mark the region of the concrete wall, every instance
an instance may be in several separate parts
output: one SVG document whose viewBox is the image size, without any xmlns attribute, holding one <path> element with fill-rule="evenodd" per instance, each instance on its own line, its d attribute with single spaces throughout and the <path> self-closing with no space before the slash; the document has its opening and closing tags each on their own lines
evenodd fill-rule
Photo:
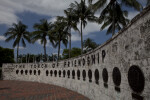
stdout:
<svg viewBox="0 0 150 100">
<path fill-rule="evenodd" d="M 104 44 L 92 51 L 84 55 L 66 60 L 61 61 L 57 63 L 44 63 L 14 64 L 3 64 L 3 80 L 14 80 L 29 81 L 33 81 L 45 83 L 58 85 L 72 90 L 82 94 L 88 97 L 92 100 L 150 100 L 150 7 L 149 7 L 145 9 L 141 13 L 134 18 L 129 25 L 119 32 L 108 41 Z M 70 71 L 70 75 L 68 78 L 68 71 Z"/>
</svg>

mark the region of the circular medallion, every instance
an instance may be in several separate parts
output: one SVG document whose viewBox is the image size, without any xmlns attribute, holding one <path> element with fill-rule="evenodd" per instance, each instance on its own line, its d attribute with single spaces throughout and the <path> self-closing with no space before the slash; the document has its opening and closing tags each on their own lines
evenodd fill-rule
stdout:
<svg viewBox="0 0 150 100">
<path fill-rule="evenodd" d="M 113 70 L 113 81 L 116 86 L 120 86 L 121 82 L 121 74 L 119 68 L 115 67 Z"/>
<path fill-rule="evenodd" d="M 128 80 L 129 84 L 133 91 L 139 93 L 143 91 L 144 90 L 145 80 L 144 76 L 141 70 L 138 66 L 131 66 L 128 72 Z"/>
<path fill-rule="evenodd" d="M 104 68 L 102 74 L 103 80 L 106 84 L 108 81 L 108 73 L 106 68 Z"/>
</svg>

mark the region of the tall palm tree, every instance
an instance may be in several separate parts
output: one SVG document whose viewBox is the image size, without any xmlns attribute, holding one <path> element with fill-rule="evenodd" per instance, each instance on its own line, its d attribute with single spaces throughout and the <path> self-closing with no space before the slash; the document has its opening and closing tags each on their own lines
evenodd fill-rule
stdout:
<svg viewBox="0 0 150 100">
<path fill-rule="evenodd" d="M 69 59 L 71 56 L 71 28 L 75 30 L 75 31 L 79 31 L 77 27 L 77 18 L 74 16 L 73 15 L 72 9 L 66 9 L 68 10 L 64 10 L 65 16 L 66 17 L 61 16 L 57 16 L 57 20 L 59 20 L 63 21 L 67 29 L 70 34 L 69 39 Z"/>
<path fill-rule="evenodd" d="M 91 9 L 91 8 L 86 5 L 85 0 L 81 0 L 81 2 L 79 3 L 75 1 L 75 2 L 70 4 L 70 9 L 74 9 L 73 10 L 74 15 L 78 18 L 78 22 L 80 22 L 81 26 L 80 32 L 81 34 L 81 55 L 83 51 L 83 37 L 82 28 L 85 28 L 86 24 L 87 26 L 87 21 L 91 21 L 92 22 L 96 20 L 96 16 L 95 18 L 94 13 Z"/>
<path fill-rule="evenodd" d="M 117 1 L 113 4 L 110 4 L 113 2 L 110 2 L 104 10 L 103 10 L 99 19 L 99 21 L 100 25 L 103 21 L 103 24 L 101 28 L 101 30 L 102 30 L 108 26 L 109 26 L 109 27 L 106 34 L 112 33 L 113 36 L 115 33 L 116 28 L 118 30 L 119 30 L 126 25 L 128 25 L 126 24 L 130 21 L 127 19 L 128 13 L 126 10 L 123 11 L 120 6 L 118 2 Z"/>
<path fill-rule="evenodd" d="M 32 32 L 32 42 L 34 43 L 38 40 L 40 40 L 41 44 L 43 44 L 45 60 L 45 62 L 47 58 L 46 55 L 46 51 L 47 37 L 49 37 L 50 43 L 52 43 L 53 48 L 54 47 L 54 43 L 55 39 L 53 35 L 48 32 L 51 31 L 53 27 L 53 24 L 52 23 L 47 21 L 46 19 L 42 19 L 41 21 L 40 19 L 40 23 L 33 24 L 35 25 L 33 26 L 35 30 L 35 31 Z"/>
<path fill-rule="evenodd" d="M 124 25 L 122 26 L 124 26 L 127 24 L 125 23 L 129 21 L 124 17 L 128 17 L 125 15 L 127 15 L 127 11 L 122 11 L 120 6 L 123 5 L 131 7 L 139 11 L 142 9 L 142 6 L 137 0 L 110 0 L 108 4 L 107 5 L 107 0 L 99 0 L 94 4 L 92 6 L 92 1 L 95 1 L 93 0 L 88 0 L 90 4 L 91 4 L 94 11 L 98 11 L 96 10 L 103 8 L 106 4 L 106 6 L 102 11 L 101 15 L 100 16 L 104 16 L 104 11 L 106 16 L 109 12 L 109 15 L 111 14 L 112 15 L 107 17 L 110 17 L 108 18 L 112 20 L 112 23 L 110 20 L 108 21 L 105 22 L 105 20 L 103 26 L 101 29 L 102 29 L 109 25 L 110 24 L 111 24 L 107 32 L 108 33 L 110 33 L 111 32 L 113 36 L 115 34 L 115 30 L 116 28 L 114 27 L 118 27 L 118 29 L 121 29 L 120 24 L 119 26 L 118 22 Z M 120 19 L 116 19 L 118 15 L 122 20 L 122 21 Z M 107 8 L 107 12 L 106 14 L 106 10 Z M 116 11 L 120 11 L 119 13 Z M 121 13 L 121 15 L 118 14 Z M 118 2 L 120 1 L 120 3 Z M 99 17 L 101 18 L 103 17 Z M 111 16 L 112 18 L 110 18 Z M 103 19 L 99 19 L 101 20 Z M 120 20 L 121 22 L 119 22 Z M 111 11 L 108 11 L 109 10 Z"/>
<path fill-rule="evenodd" d="M 137 10 L 138 11 L 139 11 L 143 8 L 142 5 L 137 1 L 139 0 L 110 0 L 108 4 L 111 2 L 113 2 L 110 4 L 114 4 L 114 2 L 119 1 L 121 6 L 122 5 L 123 5 L 131 7 Z M 107 6 L 107 0 L 98 0 L 96 3 L 92 4 L 92 1 L 96 1 L 94 0 L 88 0 L 89 3 L 93 5 L 93 7 L 92 8 L 96 11 L 99 9 L 103 8 L 106 4 Z"/>
<path fill-rule="evenodd" d="M 68 34 L 68 31 L 66 27 L 65 28 L 65 23 L 63 21 L 57 20 L 54 24 L 54 28 L 53 29 L 50 33 L 54 34 L 54 35 L 57 40 L 56 39 L 56 44 L 58 47 L 58 61 L 60 58 L 60 50 L 61 42 L 67 47 L 68 42 L 68 38 L 70 34 L 69 32 Z"/>
<path fill-rule="evenodd" d="M 26 47 L 25 39 L 26 40 L 30 43 L 30 36 L 29 38 L 30 35 L 28 31 L 27 30 L 27 26 L 25 25 L 20 21 L 16 24 L 17 23 L 13 23 L 12 27 L 8 29 L 6 33 L 4 35 L 9 37 L 5 40 L 7 42 L 11 40 L 14 40 L 13 47 L 14 49 L 17 45 L 17 63 L 18 61 L 19 50 L 20 42 L 21 42 L 24 48 L 25 47 Z"/>
</svg>

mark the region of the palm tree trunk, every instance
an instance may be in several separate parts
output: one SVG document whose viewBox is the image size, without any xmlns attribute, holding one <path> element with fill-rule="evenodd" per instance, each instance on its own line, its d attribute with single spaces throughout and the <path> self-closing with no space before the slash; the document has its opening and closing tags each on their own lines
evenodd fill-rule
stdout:
<svg viewBox="0 0 150 100">
<path fill-rule="evenodd" d="M 83 52 L 83 42 L 82 29 L 82 19 L 81 22 L 81 56 Z"/>
<path fill-rule="evenodd" d="M 18 42 L 17 49 L 17 62 L 18 64 L 18 60 L 19 48 L 19 44 Z"/>
<path fill-rule="evenodd" d="M 30 55 L 29 53 L 28 62 L 29 64 L 30 62 Z"/>
<path fill-rule="evenodd" d="M 44 54 L 45 58 L 44 56 L 46 62 L 46 44 L 44 42 Z"/>
<path fill-rule="evenodd" d="M 26 64 L 27 62 L 27 54 L 26 56 Z"/>
<path fill-rule="evenodd" d="M 115 11 L 114 8 L 115 10 L 114 6 L 115 6 L 113 2 L 113 26 L 112 33 L 112 37 L 115 33 Z"/>
<path fill-rule="evenodd" d="M 60 48 L 60 44 L 61 46 L 60 41 L 59 39 L 59 43 L 58 52 L 58 60 L 59 60 Z"/>
<path fill-rule="evenodd" d="M 69 40 L 70 38 L 69 42 L 70 40 L 69 45 L 69 59 L 71 56 L 71 27 L 70 29 L 70 36 Z"/>
<path fill-rule="evenodd" d="M 47 58 L 46 57 L 46 41 L 44 41 L 44 61 L 45 59 L 44 63 L 45 62 Z"/>
</svg>

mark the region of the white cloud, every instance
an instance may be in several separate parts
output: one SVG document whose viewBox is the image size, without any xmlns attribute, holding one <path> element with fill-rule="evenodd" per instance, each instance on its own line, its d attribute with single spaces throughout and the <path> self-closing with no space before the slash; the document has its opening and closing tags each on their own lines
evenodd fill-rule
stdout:
<svg viewBox="0 0 150 100">
<path fill-rule="evenodd" d="M 5 41 L 6 39 L 6 37 L 2 36 L 0 36 L 0 41 Z"/>
<path fill-rule="evenodd" d="M 83 35 L 87 35 L 91 33 L 92 32 L 96 32 L 100 31 L 100 25 L 96 23 L 94 23 L 88 22 L 87 26 L 83 29 Z M 80 28 L 80 25 L 79 26 Z"/>
<path fill-rule="evenodd" d="M 75 0 L 0 0 L 0 15 L 1 13 L 0 20 L 0 24 L 12 25 L 10 24 L 15 23 L 16 23 L 19 18 L 16 15 L 16 13 L 20 13 L 26 11 L 34 12 L 35 13 L 44 15 L 53 16 L 63 15 L 63 10 L 68 8 L 70 3 L 75 1 Z M 80 1 L 81 0 L 77 0 L 76 1 Z"/>
<path fill-rule="evenodd" d="M 83 36 L 85 36 L 95 32 L 99 32 L 100 30 L 101 25 L 96 23 L 88 22 L 89 23 L 85 26 L 86 27 L 82 29 L 83 31 Z M 72 37 L 72 41 L 80 41 L 81 39 L 80 34 L 76 31 L 72 30 L 72 34 L 73 32 Z M 80 26 L 82 25 L 78 24 L 78 28 L 80 31 Z M 107 29 L 106 27 L 105 30 Z"/>
<path fill-rule="evenodd" d="M 76 33 L 72 34 L 71 40 L 74 41 L 80 41 L 81 39 L 80 35 Z"/>
<path fill-rule="evenodd" d="M 56 21 L 56 17 L 53 17 L 49 19 L 48 22 L 50 22 L 54 23 Z"/>
<path fill-rule="evenodd" d="M 41 41 L 39 40 L 37 40 L 37 43 L 41 45 Z"/>
</svg>

